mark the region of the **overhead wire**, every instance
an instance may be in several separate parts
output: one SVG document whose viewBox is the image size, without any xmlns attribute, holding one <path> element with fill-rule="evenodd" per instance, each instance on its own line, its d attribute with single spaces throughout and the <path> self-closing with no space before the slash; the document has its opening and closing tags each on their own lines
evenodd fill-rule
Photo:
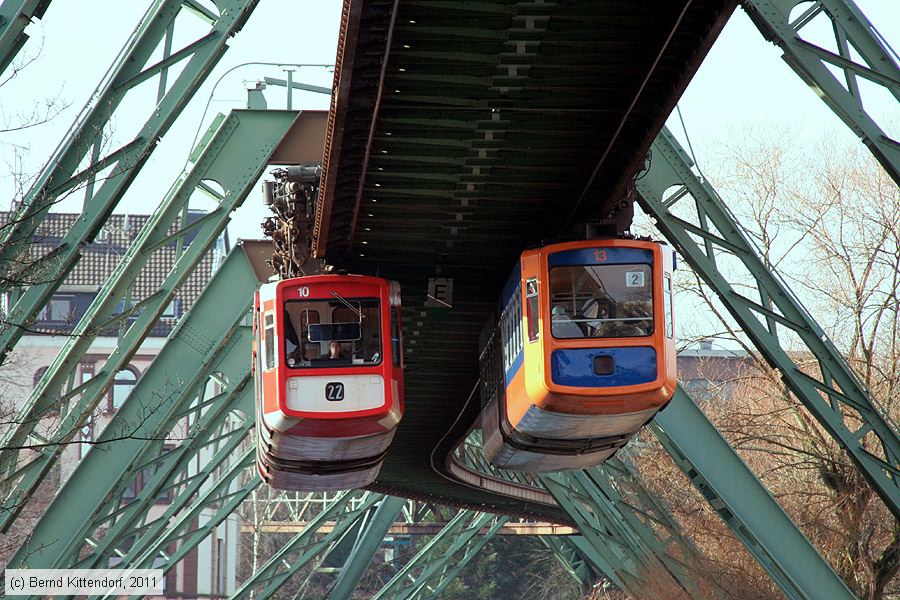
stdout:
<svg viewBox="0 0 900 600">
<path fill-rule="evenodd" d="M 676 110 L 685 138 L 691 158 L 698 172 L 704 181 L 706 178 L 701 169 L 692 145 L 683 117 L 679 104 L 676 104 Z"/>
<path fill-rule="evenodd" d="M 440 470 L 435 464 L 434 460 L 436 452 L 459 422 L 462 417 L 480 385 L 480 377 L 476 381 L 468 397 L 459 412 L 456 418 L 438 442 L 433 447 L 429 457 L 429 461 L 433 471 L 441 477 L 455 484 L 462 485 L 480 491 L 484 491 L 484 489 L 460 480 L 449 477 Z"/>
</svg>

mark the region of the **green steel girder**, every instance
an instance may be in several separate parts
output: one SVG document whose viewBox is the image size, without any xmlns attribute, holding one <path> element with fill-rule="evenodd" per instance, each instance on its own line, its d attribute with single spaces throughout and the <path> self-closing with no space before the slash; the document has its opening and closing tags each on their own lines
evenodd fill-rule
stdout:
<svg viewBox="0 0 900 600">
<path fill-rule="evenodd" d="M 586 469 L 585 471 L 570 471 L 540 475 L 540 480 L 560 505 L 575 522 L 586 544 L 579 547 L 595 565 L 612 567 L 612 571 L 603 571 L 615 584 L 636 597 L 642 597 L 649 593 L 655 595 L 656 591 L 646 586 L 650 582 L 659 583 L 670 580 L 677 588 L 687 591 L 681 578 L 669 569 L 662 559 L 666 551 L 652 537 L 652 531 L 645 537 L 640 531 L 644 526 L 639 524 L 637 528 L 621 512 L 614 501 L 598 484 L 600 478 Z"/>
<path fill-rule="evenodd" d="M 382 499 L 383 495 L 366 492 L 361 502 L 351 509 L 350 499 L 357 493 L 352 491 L 343 494 L 331 505 L 310 521 L 305 528 L 276 553 L 236 590 L 229 599 L 236 600 L 251 597 L 262 600 L 268 598 L 282 586 L 291 576 L 327 550 L 335 543 L 361 518 Z M 331 531 L 321 536 L 317 533 L 320 526 L 333 519 L 335 525 Z"/>
<path fill-rule="evenodd" d="M 191 504 L 190 509 L 179 513 L 176 518 L 166 529 L 159 538 L 154 539 L 144 536 L 140 555 L 137 548 L 124 557 L 123 562 L 143 568 L 160 568 L 167 572 L 179 562 L 202 541 L 208 537 L 213 529 L 234 513 L 238 508 L 262 482 L 260 478 L 252 475 L 250 480 L 242 486 L 237 485 L 239 480 L 244 478 L 255 469 L 255 449 L 247 449 L 241 457 L 230 465 L 214 483 Z M 174 553 L 166 554 L 166 549 L 169 544 L 177 542 L 178 546 Z M 215 510 L 214 514 L 201 516 L 202 512 L 211 508 Z M 156 562 L 157 557 L 165 557 L 165 562 L 159 566 Z"/>
<path fill-rule="evenodd" d="M 679 385 L 674 397 L 666 409 L 660 412 L 650 426 L 662 445 L 714 509 L 753 555 L 787 597 L 796 600 L 822 600 L 853 599 L 854 595 L 817 552 L 713 425 Z"/>
<path fill-rule="evenodd" d="M 23 327 L 30 323 L 80 258 L 82 245 L 93 239 L 160 140 L 228 47 L 226 43 L 242 26 L 259 0 L 215 0 L 220 12 L 209 31 L 182 49 L 152 65 L 146 66 L 160 43 L 168 34 L 183 6 L 182 0 L 156 0 L 73 125 L 63 142 L 49 160 L 14 216 L 0 232 L 0 270 L 14 288 L 25 284 L 17 283 L 28 269 L 27 262 L 18 264 L 39 224 L 51 207 L 67 192 L 84 183 L 92 192 L 95 175 L 111 167 L 98 191 L 85 198 L 83 215 L 66 235 L 52 260 L 40 263 L 48 270 L 17 300 L 0 332 L 0 359 L 6 355 L 23 333 Z M 94 151 L 92 165 L 75 174 L 89 150 L 102 141 L 105 127 L 128 92 L 139 84 L 157 75 L 164 79 L 169 68 L 183 62 L 181 72 L 162 97 L 152 104 L 148 118 L 135 139 L 101 159 Z"/>
<path fill-rule="evenodd" d="M 468 533 L 466 526 L 469 520 L 478 513 L 468 510 L 461 510 L 443 527 L 441 531 L 429 540 L 406 565 L 398 571 L 392 579 L 374 596 L 372 600 L 393 599 L 408 583 L 417 581 L 411 574 L 418 569 L 424 570 L 429 569 L 431 561 L 441 561 L 447 558 L 450 552 L 444 552 L 437 558 L 431 556 L 436 553 L 435 549 L 447 540 L 455 539 L 459 540 L 461 535 Z M 477 533 L 477 528 L 472 534 Z"/>
<path fill-rule="evenodd" d="M 634 475 L 621 460 L 612 459 L 612 464 L 571 474 L 575 478 L 582 478 L 582 485 L 592 485 L 607 499 L 617 515 L 627 524 L 627 528 L 638 538 L 638 545 L 632 543 L 632 547 L 638 546 L 648 549 L 675 581 L 693 597 L 700 597 L 696 584 L 684 570 L 683 563 L 699 563 L 701 555 L 695 546 L 686 538 L 681 535 L 680 528 L 668 512 L 649 492 L 634 480 Z M 663 527 L 669 537 L 663 538 L 655 533 L 653 523 Z M 627 499 L 623 497 L 621 487 L 632 483 L 628 491 L 631 498 Z M 639 515 L 651 521 L 650 525 L 642 520 Z"/>
<path fill-rule="evenodd" d="M 481 450 L 481 431 L 475 429 L 454 450 L 454 459 L 457 464 L 479 473 L 497 485 L 508 482 L 521 490 L 531 488 L 530 498 L 548 492 L 581 528 L 583 536 L 576 545 L 571 535 L 565 551 L 571 554 L 572 546 L 622 589 L 631 589 L 633 594 L 638 594 L 648 579 L 643 572 L 663 573 L 683 589 L 694 591 L 694 583 L 683 570 L 682 562 L 699 563 L 703 556 L 680 531 L 679 526 L 663 505 L 642 486 L 633 467 L 621 460 L 615 458 L 595 469 L 549 475 L 533 474 L 497 469 L 484 460 Z M 556 555 L 569 568 L 565 553 Z M 660 529 L 667 537 L 655 534 Z"/>
<path fill-rule="evenodd" d="M 594 579 L 590 563 L 570 540 L 573 536 L 539 536 L 538 538 L 554 555 L 567 571 L 576 581 L 583 591 L 587 591 L 593 583 Z"/>
<path fill-rule="evenodd" d="M 371 600 L 408 600 L 414 598 L 434 598 L 447 586 L 509 519 L 507 516 L 500 516 L 468 510 L 462 510 L 436 535 L 374 596 Z M 487 531 L 479 537 L 479 533 L 486 527 Z"/>
<path fill-rule="evenodd" d="M 620 497 L 618 502 L 625 517 L 634 523 L 636 529 L 646 536 L 658 528 L 662 529 L 661 535 L 656 536 L 656 542 L 663 550 L 673 547 L 672 556 L 682 554 L 673 562 L 668 551 L 664 555 L 664 561 L 677 572 L 681 569 L 678 559 L 699 568 L 703 560 L 703 555 L 690 538 L 684 535 L 679 524 L 661 500 L 650 492 L 641 482 L 642 476 L 628 457 L 636 441 L 603 463 L 598 470 L 605 475 L 605 485 L 614 487 Z M 663 533 L 669 537 L 662 537 Z"/>
<path fill-rule="evenodd" d="M 261 483 L 260 478 L 254 476 L 242 486 L 239 482 L 255 469 L 255 449 L 249 448 L 236 458 L 230 465 L 226 465 L 217 479 L 210 481 L 203 492 L 192 501 L 189 509 L 178 512 L 166 510 L 166 515 L 171 517 L 167 526 L 157 537 L 143 535 L 129 552 L 123 556 L 117 568 L 158 568 L 167 572 L 181 561 L 219 525 L 236 511 L 239 507 Z M 204 468 L 202 475 L 211 477 L 216 470 L 224 467 L 219 463 Z M 109 594 L 89 596 L 93 600 L 109 598 Z M 169 554 L 168 547 L 172 544 L 177 544 L 177 549 Z M 79 563 L 75 568 L 85 568 Z"/>
<path fill-rule="evenodd" d="M 100 541 L 92 541 L 89 554 L 73 548 L 74 555 L 59 560 L 59 564 L 70 566 L 77 562 L 80 568 L 92 564 L 100 564 L 124 537 L 140 532 L 137 544 L 158 534 L 204 485 L 209 474 L 204 470 L 190 475 L 188 463 L 212 445 L 215 452 L 203 462 L 214 466 L 223 464 L 247 436 L 254 425 L 251 415 L 254 397 L 245 374 L 241 376 L 239 368 L 230 371 L 226 362 L 219 361 L 206 368 L 207 372 L 219 371 L 232 374 L 238 381 L 230 390 L 192 407 L 188 415 L 197 414 L 210 403 L 215 403 L 215 409 L 207 411 L 194 421 L 186 441 L 160 458 L 155 458 L 154 450 L 160 443 L 148 443 L 134 458 L 120 481 L 107 495 L 105 504 L 101 503 L 94 512 L 89 527 L 95 529 L 107 527 Z M 146 483 L 139 497 L 124 507 L 119 507 L 122 490 L 138 471 L 152 465 L 155 471 L 153 478 Z M 146 521 L 147 511 L 159 494 L 174 488 L 176 483 L 179 487 L 164 515 L 151 522 Z M 249 332 L 245 332 L 236 343 L 231 344 L 228 359 L 232 363 L 245 359 L 245 348 Z M 160 442 L 176 425 L 184 416 L 183 411 L 169 414 L 167 423 L 159 428 Z M 198 381 L 199 386 L 206 387 L 208 380 Z M 189 393 L 181 397 L 191 398 L 197 394 Z"/>
<path fill-rule="evenodd" d="M 184 510 L 196 511 L 199 503 L 193 500 L 195 495 L 203 492 L 204 486 L 208 486 L 215 470 L 226 464 L 250 435 L 254 424 L 252 409 L 239 425 L 235 426 L 220 413 L 204 423 L 210 429 L 196 428 L 192 435 L 202 432 L 206 435 L 194 437 L 171 452 L 159 462 L 160 468 L 133 502 L 126 506 L 122 513 L 115 515 L 115 520 L 94 548 L 78 562 L 81 568 L 91 568 L 101 566 L 129 536 L 137 537 L 122 561 L 123 566 L 128 566 L 134 557 L 139 556 L 144 545 L 151 545 L 166 537 L 159 534 L 177 518 L 182 519 Z M 252 386 L 247 386 L 246 381 L 244 386 L 233 394 L 221 399 L 228 413 L 235 401 L 241 404 L 252 404 L 254 400 Z M 171 489 L 175 493 L 173 500 L 162 515 L 151 521 L 147 521 L 148 512 L 160 494 Z M 189 472 L 189 462 L 196 459 L 205 446 L 215 444 L 215 451 L 203 461 L 203 466 L 195 473 Z M 96 527 L 102 524 L 95 519 L 92 524 Z M 223 427 L 231 429 L 226 433 L 220 433 Z M 213 440 L 209 440 L 209 434 L 217 434 Z"/>
<path fill-rule="evenodd" d="M 462 556 L 456 559 L 456 563 L 452 567 L 448 561 L 441 572 L 435 575 L 438 579 L 437 584 L 433 586 L 427 581 L 423 582 L 417 586 L 415 594 L 408 597 L 425 600 L 436 600 L 447 586 L 465 569 L 468 564 L 500 530 L 508 519 L 504 517 L 494 517 L 486 522 L 490 528 L 475 540 L 466 545 L 462 550 Z M 486 514 L 482 517 L 491 516 Z"/>
<path fill-rule="evenodd" d="M 863 79 L 881 88 L 900 102 L 900 67 L 897 55 L 854 3 L 846 0 L 816 0 L 808 4 L 805 0 L 742 0 L 742 5 L 766 39 L 775 43 L 784 51 L 783 59 L 813 90 L 829 107 L 868 147 L 896 183 L 900 184 L 900 143 L 888 135 L 885 130 L 866 112 L 859 82 Z M 816 29 L 809 26 L 820 16 L 830 21 L 838 54 L 803 38 L 804 29 Z M 791 19 L 791 11 L 804 3 L 804 10 L 798 10 Z M 829 67 L 837 69 L 843 74 L 843 82 Z"/>
<path fill-rule="evenodd" d="M 247 327 L 239 325 L 249 310 L 252 294 L 258 283 L 246 254 L 239 247 L 231 252 L 189 312 L 182 318 L 168 341 L 111 422 L 98 439 L 98 451 L 89 451 L 34 529 L 27 548 L 23 547 L 13 558 L 9 565 L 27 564 L 30 568 L 68 568 L 78 560 L 83 541 L 114 510 L 125 474 L 152 459 L 147 453 L 148 440 L 163 440 L 205 387 L 211 373 L 222 371 L 229 379 L 229 389 L 242 392 L 227 409 L 242 409 L 247 420 L 252 421 L 254 412 L 249 409 L 252 396 L 251 386 L 245 385 L 249 375 L 246 357 L 250 335 Z M 225 416 L 225 406 L 210 411 Z M 199 486 L 202 482 L 194 480 L 187 485 Z M 125 520 L 125 513 L 116 516 Z"/>
<path fill-rule="evenodd" d="M 0 516 L 0 525 L 9 526 L 28 495 L 36 486 L 56 459 L 64 446 L 82 426 L 114 379 L 137 349 L 166 307 L 175 291 L 190 274 L 228 223 L 231 212 L 241 204 L 262 172 L 271 154 L 294 120 L 296 113 L 284 111 L 235 111 L 223 119 L 217 119 L 194 154 L 196 162 L 190 172 L 176 183 L 151 219 L 134 242 L 40 381 L 18 415 L 18 424 L 5 433 L 0 445 L 0 466 L 7 475 L 7 490 L 15 482 L 15 489 L 9 492 L 7 505 L 15 508 Z M 93 378 L 65 395 L 69 398 L 77 398 L 75 405 L 62 420 L 48 446 L 22 469 L 19 449 L 24 445 L 42 415 L 58 401 L 60 389 L 74 366 L 90 346 L 92 340 L 127 291 L 154 250 L 186 234 L 189 229 L 195 236 L 161 284 L 160 291 L 142 303 L 140 313 L 118 341 L 116 348 Z M 194 190 L 210 179 L 220 184 L 225 193 L 216 209 L 174 236 L 167 233 L 187 203 Z M 17 479 L 11 478 L 14 468 L 20 473 Z"/>
<path fill-rule="evenodd" d="M 384 496 L 374 513 L 370 521 L 366 523 L 361 535 L 356 541 L 328 595 L 328 600 L 348 600 L 395 520 L 406 503 L 406 499 L 392 496 Z"/>
<path fill-rule="evenodd" d="M 638 584 L 630 574 L 621 572 L 622 566 L 620 557 L 613 555 L 609 552 L 598 551 L 592 543 L 582 535 L 568 537 L 568 542 L 586 558 L 600 572 L 619 589 L 627 592 L 635 597 L 639 597 L 640 590 Z"/>
<path fill-rule="evenodd" d="M 583 535 L 576 545 L 573 536 L 568 536 L 564 554 L 556 556 L 569 568 L 567 558 L 572 552 L 572 546 L 620 587 L 638 595 L 647 580 L 641 572 L 663 573 L 683 589 L 695 592 L 694 583 L 683 569 L 682 562 L 699 563 L 703 556 L 688 538 L 682 535 L 677 523 L 664 506 L 641 485 L 634 467 L 615 457 L 599 468 L 548 475 L 534 474 L 497 469 L 485 460 L 481 451 L 481 430 L 475 429 L 452 451 L 455 463 L 477 472 L 493 482 L 492 487 L 506 482 L 532 491 L 529 498 L 548 492 L 579 526 Z M 556 551 L 559 545 L 549 542 Z"/>
<path fill-rule="evenodd" d="M 34 19 L 41 19 L 51 0 L 4 0 L 0 6 L 0 75 L 5 71 L 29 37 L 24 30 Z"/>
<path fill-rule="evenodd" d="M 652 145 L 652 161 L 647 172 L 635 181 L 644 211 L 656 220 L 656 226 L 675 247 L 696 272 L 716 293 L 721 301 L 770 365 L 780 371 L 784 382 L 851 458 L 896 518 L 900 517 L 900 440 L 894 427 L 831 341 L 779 277 L 763 260 L 736 220 L 707 181 L 701 181 L 691 170 L 692 163 L 678 143 L 667 130 L 663 130 Z M 721 251 L 738 258 L 756 282 L 759 299 L 750 298 L 730 284 L 720 272 L 716 263 L 716 253 Z M 780 344 L 779 327 L 792 331 L 819 363 L 822 378 L 816 378 L 802 370 Z M 693 200 L 698 223 L 691 222 L 691 217 L 677 215 L 672 210 L 690 196 Z M 877 437 L 883 456 L 878 456 L 864 446 L 864 438 L 871 432 Z M 859 430 L 849 424 L 853 417 L 864 423 Z M 741 285 L 742 291 L 752 286 Z M 674 195 L 665 195 L 674 188 Z"/>
<path fill-rule="evenodd" d="M 129 552 L 123 556 L 117 568 L 158 568 L 167 572 L 176 565 L 220 524 L 237 510 L 241 503 L 261 484 L 261 480 L 255 476 L 241 487 L 238 482 L 255 468 L 255 449 L 247 450 L 225 468 L 219 477 L 207 485 L 207 489 L 194 499 L 189 509 L 177 513 L 167 510 L 166 515 L 174 518 L 157 538 L 144 534 Z M 202 474 L 211 477 L 216 470 L 222 468 L 223 464 L 219 463 L 204 468 Z M 177 549 L 171 553 L 166 553 L 170 544 L 177 544 Z M 92 599 L 109 598 L 110 596 L 94 595 Z M 157 558 L 162 558 L 163 562 L 158 562 Z M 209 514 L 211 508 L 214 512 Z"/>
<path fill-rule="evenodd" d="M 231 336 L 227 328 L 223 331 L 223 339 L 228 339 L 226 345 L 218 349 L 215 361 L 206 361 L 202 375 L 195 379 L 193 387 L 181 394 L 173 394 L 165 407 L 156 402 L 139 402 L 142 412 L 160 412 L 166 420 L 153 431 L 141 436 L 152 441 L 139 450 L 115 486 L 105 495 L 105 502 L 99 502 L 86 528 L 106 528 L 101 540 L 90 543 L 91 548 L 88 554 L 77 547 L 70 548 L 70 557 L 60 557 L 57 564 L 70 566 L 77 561 L 80 568 L 87 568 L 88 563 L 100 565 L 122 539 L 139 532 L 143 536 L 155 536 L 176 512 L 171 506 L 183 507 L 206 480 L 204 473 L 188 474 L 188 463 L 211 445 L 215 445 L 215 454 L 205 462 L 221 465 L 247 435 L 254 424 L 252 416 L 254 397 L 249 381 L 249 370 L 246 364 L 246 347 L 249 342 L 249 328 L 234 323 L 232 329 L 239 333 Z M 140 496 L 124 507 L 120 507 L 121 491 L 140 470 L 150 465 L 154 468 L 154 476 L 144 486 Z M 159 494 L 173 488 L 176 482 L 180 484 L 173 501 L 163 517 L 150 523 L 141 522 Z M 174 428 L 186 417 L 192 421 L 187 440 L 161 457 L 157 454 L 168 434 L 181 434 Z M 227 373 L 227 390 L 207 400 L 202 399 L 202 393 L 212 379 L 212 373 Z M 122 423 L 116 415 L 105 431 L 118 432 L 129 426 L 126 417 Z M 178 370 L 167 364 L 164 356 L 156 359 L 162 372 L 168 375 Z M 186 404 L 192 404 L 187 411 L 178 409 Z M 85 481 L 92 481 L 90 474 L 84 473 Z M 135 393 L 142 394 L 145 388 L 137 387 Z M 199 397 L 201 401 L 193 404 L 190 399 Z"/>
</svg>

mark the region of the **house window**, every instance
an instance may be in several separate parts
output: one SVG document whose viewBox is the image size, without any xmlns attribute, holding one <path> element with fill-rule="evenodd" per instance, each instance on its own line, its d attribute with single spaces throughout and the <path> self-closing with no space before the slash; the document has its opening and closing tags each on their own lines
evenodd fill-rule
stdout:
<svg viewBox="0 0 900 600">
<path fill-rule="evenodd" d="M 80 383 L 84 384 L 94 377 L 94 363 L 82 363 L 80 366 Z"/>
<path fill-rule="evenodd" d="M 5 292 L 0 295 L 0 315 L 4 318 L 8 316 L 11 310 L 12 306 L 12 294 L 9 292 Z"/>
<path fill-rule="evenodd" d="M 109 409 L 114 411 L 119 409 L 130 394 L 137 381 L 137 373 L 129 367 L 118 372 L 115 377 L 110 396 L 110 400 Z"/>
<path fill-rule="evenodd" d="M 73 320 L 74 312 L 74 298 L 71 296 L 53 296 L 46 306 L 42 310 L 39 319 L 45 321 L 56 323 L 69 323 Z"/>
<path fill-rule="evenodd" d="M 178 317 L 180 313 L 180 299 L 174 297 L 167 306 L 162 314 L 162 318 L 166 318 L 173 319 Z"/>
<path fill-rule="evenodd" d="M 33 376 L 33 387 L 36 388 L 40 380 L 49 368 L 45 366 L 36 370 Z"/>
<path fill-rule="evenodd" d="M 151 482 L 155 474 L 164 464 L 163 456 L 172 451 L 175 446 L 167 445 L 162 448 L 162 455 L 159 460 L 152 465 L 144 468 L 137 472 L 132 480 L 124 490 L 121 496 L 121 501 L 126 504 L 135 500 L 140 494 Z M 154 499 L 154 503 L 159 504 L 171 504 L 174 494 L 170 481 L 166 489 L 162 490 Z"/>
<path fill-rule="evenodd" d="M 79 459 L 83 458 L 90 448 L 95 438 L 95 425 L 94 418 L 92 415 L 87 422 L 82 428 L 77 435 L 76 438 L 78 442 L 77 451 L 77 455 Z"/>
<path fill-rule="evenodd" d="M 226 595 L 226 577 L 227 573 L 226 566 L 226 560 L 225 541 L 220 538 L 215 538 L 216 546 L 215 568 L 216 578 L 216 588 L 215 592 L 219 595 Z"/>
</svg>

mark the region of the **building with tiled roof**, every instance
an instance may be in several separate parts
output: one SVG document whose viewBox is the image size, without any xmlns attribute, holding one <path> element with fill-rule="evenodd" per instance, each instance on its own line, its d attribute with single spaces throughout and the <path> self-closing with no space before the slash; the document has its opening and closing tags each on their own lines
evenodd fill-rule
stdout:
<svg viewBox="0 0 900 600">
<path fill-rule="evenodd" d="M 112 214 L 94 241 L 83 247 L 81 258 L 29 330 L 36 332 L 69 332 L 79 320 L 113 271 L 118 262 L 151 217 L 147 215 Z M 227 234 L 223 234 L 179 290 L 150 335 L 164 338 L 172 329 L 178 318 L 190 308 L 229 249 Z M 130 306 L 138 303 L 157 291 L 177 259 L 179 248 L 173 243 L 154 252 L 135 282 L 128 301 Z M 49 213 L 40 225 L 27 249 L 29 260 L 37 260 L 53 251 L 80 217 L 78 213 Z M 189 224 L 207 213 L 199 211 L 189 211 L 187 218 Z M 10 218 L 10 213 L 4 211 L 0 216 L 0 226 Z M 181 227 L 179 218 L 170 229 L 170 234 L 178 231 Z M 126 299 L 123 298 L 117 311 L 124 311 Z M 189 244 L 193 239 L 189 231 L 184 244 Z M 104 332 L 115 336 L 114 331 Z"/>
</svg>

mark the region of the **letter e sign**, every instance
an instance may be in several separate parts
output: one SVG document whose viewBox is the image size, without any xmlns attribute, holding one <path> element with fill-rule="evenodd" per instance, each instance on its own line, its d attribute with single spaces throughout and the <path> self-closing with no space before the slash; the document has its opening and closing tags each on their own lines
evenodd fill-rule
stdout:
<svg viewBox="0 0 900 600">
<path fill-rule="evenodd" d="M 428 296 L 425 303 L 425 307 L 448 308 L 452 308 L 453 296 L 453 279 L 449 278 L 429 278 L 428 283 Z"/>
</svg>

